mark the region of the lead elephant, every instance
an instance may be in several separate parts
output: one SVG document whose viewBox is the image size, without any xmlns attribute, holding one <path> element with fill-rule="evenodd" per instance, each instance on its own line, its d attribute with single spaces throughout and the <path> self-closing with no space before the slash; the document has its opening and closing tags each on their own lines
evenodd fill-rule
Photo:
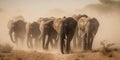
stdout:
<svg viewBox="0 0 120 60">
<path fill-rule="evenodd" d="M 77 21 L 71 17 L 66 17 L 68 18 L 64 18 L 64 20 L 62 22 L 60 32 L 60 38 L 61 52 L 64 54 L 66 51 L 66 53 L 70 53 L 71 49 L 70 47 L 72 38 L 73 38 L 74 34 L 76 30 L 77 25 Z M 64 51 L 65 48 L 65 52 Z"/>
</svg>

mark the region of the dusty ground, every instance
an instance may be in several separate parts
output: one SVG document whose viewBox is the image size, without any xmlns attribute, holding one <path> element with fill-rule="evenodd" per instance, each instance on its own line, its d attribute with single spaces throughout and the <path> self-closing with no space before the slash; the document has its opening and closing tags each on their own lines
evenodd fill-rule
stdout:
<svg viewBox="0 0 120 60">
<path fill-rule="evenodd" d="M 120 51 L 113 51 L 111 55 L 110 56 L 106 56 L 102 54 L 100 53 L 102 52 L 85 52 L 77 53 L 69 54 L 65 54 L 51 53 L 46 53 L 34 51 L 25 51 L 19 50 L 15 50 L 9 53 L 1 52 L 0 53 L 0 60 L 120 60 Z"/>
</svg>

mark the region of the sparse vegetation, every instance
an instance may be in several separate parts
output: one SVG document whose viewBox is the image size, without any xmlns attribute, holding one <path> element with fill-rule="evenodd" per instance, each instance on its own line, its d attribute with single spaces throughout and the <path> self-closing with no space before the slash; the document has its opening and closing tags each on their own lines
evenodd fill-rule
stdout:
<svg viewBox="0 0 120 60">
<path fill-rule="evenodd" d="M 10 44 L 5 44 L 7 45 L 0 45 L 0 52 L 6 53 L 10 53 L 11 52 L 13 48 Z"/>
<path fill-rule="evenodd" d="M 112 49 L 111 47 L 116 44 L 113 43 L 110 43 L 108 44 L 104 42 L 106 41 L 103 41 L 101 42 L 102 48 L 100 51 L 102 54 L 107 56 L 112 57 L 112 53 L 111 52 L 113 51 L 113 47 Z"/>
</svg>

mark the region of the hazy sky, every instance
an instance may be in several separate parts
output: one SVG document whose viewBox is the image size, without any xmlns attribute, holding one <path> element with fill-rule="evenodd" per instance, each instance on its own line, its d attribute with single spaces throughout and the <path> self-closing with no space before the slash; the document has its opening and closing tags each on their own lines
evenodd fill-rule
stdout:
<svg viewBox="0 0 120 60">
<path fill-rule="evenodd" d="M 96 0 L 0 0 L 0 7 L 4 8 L 15 9 L 15 8 L 18 9 L 24 10 L 25 9 L 29 9 L 36 10 L 36 9 L 40 10 L 44 10 L 53 8 L 57 8 L 68 9 L 79 8 L 87 4 L 91 3 L 95 3 L 98 1 Z"/>
<path fill-rule="evenodd" d="M 10 14 L 14 14 L 16 13 L 18 15 L 23 15 L 27 17 L 30 16 L 30 17 L 32 16 L 36 18 L 35 16 L 40 16 L 38 17 L 43 16 L 56 16 L 71 15 L 69 14 L 75 11 L 73 10 L 79 9 L 86 5 L 91 3 L 95 3 L 99 1 L 97 0 L 0 0 L 0 10 L 6 10 L 10 12 L 12 13 Z"/>
</svg>

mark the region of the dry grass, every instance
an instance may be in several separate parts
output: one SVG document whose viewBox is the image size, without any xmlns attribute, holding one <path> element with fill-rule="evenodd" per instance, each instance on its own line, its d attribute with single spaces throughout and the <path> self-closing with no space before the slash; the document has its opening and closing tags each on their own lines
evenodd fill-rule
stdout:
<svg viewBox="0 0 120 60">
<path fill-rule="evenodd" d="M 101 42 L 102 48 L 101 47 L 100 52 L 104 55 L 109 57 L 113 57 L 112 51 L 117 51 L 117 49 L 115 48 L 110 48 L 114 45 L 116 44 L 112 43 L 106 44 L 105 41 L 103 41 Z"/>
<path fill-rule="evenodd" d="M 73 54 L 54 54 L 43 52 L 28 51 L 16 50 L 14 50 L 10 53 L 0 53 L 0 60 L 119 60 L 120 58 L 120 51 L 113 51 L 113 53 L 114 57 L 108 57 L 104 55 L 101 55 L 101 52 L 93 52 L 95 53 L 91 52 L 85 52 L 81 53 L 81 52 Z"/>
</svg>

